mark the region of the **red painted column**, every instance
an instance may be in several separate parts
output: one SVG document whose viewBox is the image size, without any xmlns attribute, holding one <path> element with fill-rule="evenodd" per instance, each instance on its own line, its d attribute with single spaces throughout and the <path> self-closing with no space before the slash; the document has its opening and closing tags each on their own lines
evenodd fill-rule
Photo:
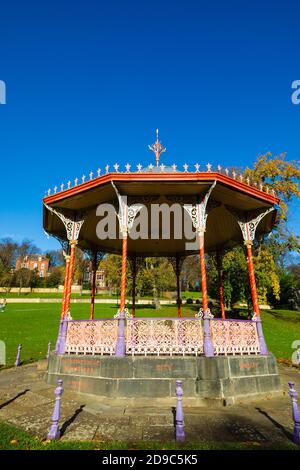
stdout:
<svg viewBox="0 0 300 470">
<path fill-rule="evenodd" d="M 68 313 L 70 305 L 71 293 L 72 288 L 73 276 L 75 260 L 75 250 L 77 243 L 77 241 L 71 241 L 70 244 L 70 261 L 69 266 L 68 281 L 67 285 L 66 296 L 65 309 L 64 316 Z"/>
<path fill-rule="evenodd" d="M 252 302 L 254 312 L 257 316 L 260 315 L 259 308 L 256 285 L 254 270 L 252 254 L 252 242 L 250 241 L 246 241 L 247 257 L 248 272 L 249 276 L 250 286 Z"/>
<path fill-rule="evenodd" d="M 200 266 L 201 276 L 202 296 L 202 304 L 203 310 L 204 312 L 208 310 L 208 301 L 207 292 L 206 271 L 205 259 L 204 244 L 204 233 L 200 232 L 199 236 L 200 248 Z"/>
<path fill-rule="evenodd" d="M 225 311 L 224 296 L 223 289 L 222 270 L 222 258 L 221 253 L 219 249 L 217 249 L 216 256 L 217 261 L 218 279 L 218 288 L 220 305 L 221 311 L 221 315 L 222 319 L 225 319 Z"/>
<path fill-rule="evenodd" d="M 132 260 L 131 264 L 132 272 L 132 316 L 135 317 L 135 310 L 136 304 L 135 306 L 136 300 L 136 282 L 137 268 L 136 257 L 133 257 Z"/>
<path fill-rule="evenodd" d="M 63 319 L 65 314 L 66 300 L 67 292 L 68 278 L 69 274 L 70 256 L 68 255 L 66 255 L 66 264 L 65 269 L 64 284 L 63 293 L 62 302 L 61 319 Z"/>
<path fill-rule="evenodd" d="M 122 247 L 122 262 L 121 283 L 121 287 L 120 306 L 120 313 L 124 312 L 126 300 L 126 277 L 127 257 L 127 233 L 123 234 Z"/>
<path fill-rule="evenodd" d="M 136 275 L 134 272 L 132 279 L 132 316 L 135 317 L 135 306 L 136 288 Z"/>
<path fill-rule="evenodd" d="M 92 278 L 91 295 L 90 314 L 90 319 L 93 320 L 94 318 L 94 311 L 95 299 L 96 287 L 96 283 L 97 263 L 97 253 L 96 253 L 92 262 Z"/>
<path fill-rule="evenodd" d="M 179 263 L 179 259 L 176 255 L 176 274 L 177 292 L 177 309 L 178 317 L 181 317 L 181 302 L 180 283 L 180 270 Z"/>
</svg>

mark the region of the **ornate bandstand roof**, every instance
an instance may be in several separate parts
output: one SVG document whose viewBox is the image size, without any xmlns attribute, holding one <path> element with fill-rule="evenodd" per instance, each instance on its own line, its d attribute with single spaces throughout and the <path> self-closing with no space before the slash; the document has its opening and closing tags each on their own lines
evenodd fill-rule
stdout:
<svg viewBox="0 0 300 470">
<path fill-rule="evenodd" d="M 113 253 L 121 253 L 122 242 L 121 235 L 114 239 L 101 240 L 97 237 L 96 228 L 100 218 L 96 213 L 97 207 L 104 203 L 113 203 L 117 208 L 118 202 L 117 192 L 128 197 L 128 202 L 143 204 L 149 209 L 151 204 L 166 204 L 170 206 L 176 202 L 182 204 L 193 204 L 215 184 L 210 196 L 210 204 L 205 235 L 205 251 L 214 250 L 218 247 L 230 247 L 243 243 L 240 229 L 232 211 L 245 215 L 266 210 L 279 204 L 279 199 L 269 187 L 261 184 L 254 183 L 240 175 L 234 170 L 223 169 L 220 165 L 216 168 L 209 164 L 197 164 L 185 163 L 182 167 L 160 163 L 160 156 L 165 150 L 158 139 L 158 130 L 156 140 L 149 148 L 155 153 L 155 164 L 144 167 L 140 164 L 134 167 L 128 163 L 123 169 L 117 163 L 110 168 L 107 164 L 103 173 L 99 168 L 95 174 L 91 171 L 88 177 L 82 176 L 80 181 L 76 178 L 73 184 L 69 181 L 66 186 L 62 184 L 53 191 L 49 190 L 44 198 L 44 228 L 46 232 L 62 239 L 66 239 L 66 233 L 62 220 L 54 214 L 53 209 L 70 218 L 79 218 L 84 215 L 85 221 L 82 227 L 78 244 L 83 249 L 91 249 Z M 160 226 L 158 239 L 151 239 L 150 235 L 151 229 L 150 210 L 148 210 L 149 239 L 128 239 L 128 254 L 142 256 L 171 256 L 175 254 L 184 255 L 191 254 L 195 251 L 186 252 L 186 243 L 190 241 L 185 237 L 184 228 L 182 238 L 174 239 L 172 228 L 170 239 L 165 239 Z M 276 209 L 261 219 L 255 234 L 259 236 L 271 231 L 275 221 Z"/>
</svg>

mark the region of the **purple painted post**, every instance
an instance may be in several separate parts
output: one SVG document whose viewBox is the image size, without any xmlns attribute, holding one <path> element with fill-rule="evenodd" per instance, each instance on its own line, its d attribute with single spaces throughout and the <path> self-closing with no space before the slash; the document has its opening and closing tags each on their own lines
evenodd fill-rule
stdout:
<svg viewBox="0 0 300 470">
<path fill-rule="evenodd" d="M 300 445 L 300 413 L 298 407 L 297 399 L 298 395 L 295 389 L 294 388 L 294 382 L 288 382 L 290 390 L 289 391 L 289 395 L 292 399 L 292 414 L 294 422 L 293 438 L 293 442 L 298 445 Z"/>
<path fill-rule="evenodd" d="M 20 357 L 22 346 L 23 345 L 19 344 L 18 347 L 16 359 L 15 363 L 15 367 L 18 367 L 20 364 Z"/>
<path fill-rule="evenodd" d="M 118 337 L 116 345 L 115 354 L 115 356 L 120 357 L 124 357 L 125 355 L 126 350 L 125 339 L 125 316 L 124 312 L 120 312 L 118 320 Z"/>
<path fill-rule="evenodd" d="M 63 388 L 62 386 L 63 382 L 60 378 L 57 382 L 57 386 L 54 393 L 55 393 L 55 402 L 53 411 L 51 419 L 52 423 L 50 430 L 47 436 L 47 439 L 51 440 L 55 440 L 60 438 L 59 422 L 60 416 L 61 403 L 61 399 L 63 392 Z"/>
<path fill-rule="evenodd" d="M 211 317 L 209 312 L 205 311 L 203 315 L 204 325 L 204 353 L 206 357 L 213 357 L 214 355 L 214 348 L 212 343 L 210 329 L 210 325 Z"/>
<path fill-rule="evenodd" d="M 267 355 L 269 354 L 265 340 L 263 332 L 262 325 L 261 317 L 258 315 L 256 316 L 254 316 L 253 321 L 255 321 L 256 322 L 258 338 L 260 347 L 260 354 L 263 355 Z"/>
<path fill-rule="evenodd" d="M 68 323 L 66 320 L 60 321 L 59 332 L 55 350 L 56 354 L 64 354 L 65 352 L 65 345 L 67 333 Z"/>
<path fill-rule="evenodd" d="M 176 398 L 177 396 L 176 408 L 175 425 L 176 441 L 181 442 L 185 442 L 184 419 L 182 401 L 183 394 L 182 381 L 180 380 L 176 380 Z"/>
<path fill-rule="evenodd" d="M 48 342 L 48 346 L 46 358 L 48 359 L 50 355 L 51 347 L 51 342 Z"/>
</svg>

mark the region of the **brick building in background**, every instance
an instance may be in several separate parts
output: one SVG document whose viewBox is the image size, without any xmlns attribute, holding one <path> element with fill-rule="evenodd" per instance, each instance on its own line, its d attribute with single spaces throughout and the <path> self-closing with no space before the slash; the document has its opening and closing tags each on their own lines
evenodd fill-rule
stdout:
<svg viewBox="0 0 300 470">
<path fill-rule="evenodd" d="M 106 290 L 107 288 L 106 274 L 106 270 L 104 269 L 98 269 L 96 273 L 96 286 L 97 290 Z M 92 272 L 91 267 L 88 267 L 85 272 L 84 275 L 84 282 L 87 283 L 91 283 L 92 281 Z"/>
<path fill-rule="evenodd" d="M 17 258 L 16 263 L 16 270 L 18 270 L 22 268 L 24 268 L 28 269 L 32 271 L 37 270 L 39 277 L 44 278 L 48 277 L 49 265 L 49 259 L 47 258 L 43 255 L 25 255 L 27 256 Z"/>
</svg>

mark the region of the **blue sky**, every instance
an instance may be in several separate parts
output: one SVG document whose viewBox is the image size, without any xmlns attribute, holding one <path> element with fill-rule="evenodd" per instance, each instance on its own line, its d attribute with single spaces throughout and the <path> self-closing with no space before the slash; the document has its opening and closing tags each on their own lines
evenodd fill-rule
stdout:
<svg viewBox="0 0 300 470">
<path fill-rule="evenodd" d="M 288 152 L 288 159 L 299 159 L 300 106 L 291 103 L 291 83 L 300 78 L 299 18 L 300 4 L 296 1 L 223 1 L 181 0 L 105 1 L 89 0 L 72 2 L 64 0 L 47 2 L 11 0 L 0 5 L 0 79 L 7 83 L 7 105 L 0 105 L 0 143 L 1 173 L 0 196 L 0 237 L 9 236 L 17 239 L 30 238 L 44 250 L 57 247 L 56 241 L 47 240 L 42 229 L 42 198 L 46 189 L 104 167 L 106 163 L 150 164 L 151 158 L 147 145 L 154 140 L 156 127 L 160 128 L 160 137 L 168 150 L 163 159 L 166 164 L 201 163 L 244 166 L 252 164 L 258 154 L 269 151 L 275 153 Z M 291 227 L 299 233 L 298 205 L 294 206 L 290 220 Z"/>
</svg>

